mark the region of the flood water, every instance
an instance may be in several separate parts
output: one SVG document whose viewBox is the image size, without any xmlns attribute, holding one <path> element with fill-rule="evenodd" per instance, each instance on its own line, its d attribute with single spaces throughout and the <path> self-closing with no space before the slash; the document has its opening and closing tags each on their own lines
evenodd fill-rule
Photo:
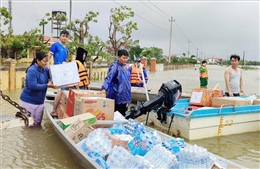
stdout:
<svg viewBox="0 0 260 169">
<path fill-rule="evenodd" d="M 46 168 L 50 169 L 54 168 L 71 169 L 77 169 L 81 167 L 74 161 L 73 157 L 60 139 L 56 135 L 49 120 L 46 115 L 44 115 L 42 127 L 33 128 L 26 128 L 20 127 L 9 129 L 0 130 L 0 145 L 1 155 L 0 162 L 1 164 L 0 169 L 17 168 Z M 220 156 L 228 159 L 249 168 L 260 168 L 260 132 L 249 133 L 227 136 L 218 137 L 192 141 L 185 140 L 192 144 L 196 144 L 205 147 L 209 151 Z M 193 88 L 199 86 L 198 77 L 198 72 L 193 68 L 189 68 L 184 70 L 175 70 L 155 73 L 149 75 L 149 80 L 148 85 L 151 88 L 159 88 L 161 83 L 174 79 L 179 80 L 183 87 L 183 91 L 189 91 Z M 260 80 L 259 70 L 250 70 L 245 72 L 244 73 L 245 89 L 243 90 L 249 93 L 259 93 L 259 84 Z M 214 87 L 216 83 L 220 83 L 220 87 L 224 85 L 223 78 L 224 67 L 214 66 L 209 67 L 210 75 L 209 88 Z M 14 119 L 14 115 L 18 110 L 0 97 L 0 108 L 1 120 Z M 3 93 L 8 95 L 13 100 L 19 103 L 19 96 L 22 90 L 17 90 L 13 91 L 3 91 Z"/>
</svg>

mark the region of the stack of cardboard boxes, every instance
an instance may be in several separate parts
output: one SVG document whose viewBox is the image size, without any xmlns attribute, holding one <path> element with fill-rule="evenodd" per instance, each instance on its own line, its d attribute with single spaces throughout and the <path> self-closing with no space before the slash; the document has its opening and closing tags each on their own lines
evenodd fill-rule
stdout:
<svg viewBox="0 0 260 169">
<path fill-rule="evenodd" d="M 196 89 L 193 89 L 190 100 L 190 105 L 202 107 L 220 107 L 223 105 L 228 105 L 241 106 L 252 105 L 251 100 L 245 98 L 235 97 L 223 97 L 223 90 L 219 89 L 214 89 L 216 90 L 211 89 L 207 89 L 200 88 Z M 255 104 L 257 102 L 257 98 L 254 100 Z"/>
<path fill-rule="evenodd" d="M 68 91 L 62 91 L 62 94 L 60 102 L 58 106 L 58 110 L 57 111 L 60 122 L 62 127 L 65 131 L 75 143 L 79 142 L 80 140 L 84 138 L 92 131 L 89 127 L 95 125 L 96 120 L 114 120 L 114 100 L 106 98 L 106 94 L 98 94 L 98 91 L 90 90 L 81 90 L 71 89 Z"/>
<path fill-rule="evenodd" d="M 192 92 L 190 100 L 190 105 L 192 105 L 204 107 L 211 107 L 212 105 L 213 98 L 216 98 L 223 97 L 223 90 L 219 89 L 213 89 L 197 88 L 198 89 L 193 89 Z"/>
</svg>

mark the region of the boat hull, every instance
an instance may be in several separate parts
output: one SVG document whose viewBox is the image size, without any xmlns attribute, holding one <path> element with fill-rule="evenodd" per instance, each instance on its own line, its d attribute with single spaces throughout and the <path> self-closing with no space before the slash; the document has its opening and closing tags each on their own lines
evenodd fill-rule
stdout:
<svg viewBox="0 0 260 169">
<path fill-rule="evenodd" d="M 57 135 L 64 143 L 65 145 L 63 146 L 69 149 L 69 150 L 72 154 L 72 156 L 77 163 L 83 168 L 100 168 L 100 166 L 99 166 L 90 158 L 78 147 L 76 145 L 69 137 L 61 128 L 57 123 L 52 117 L 50 114 L 50 113 L 52 109 L 52 104 L 50 103 L 45 103 L 45 111 L 47 115 L 50 120 L 54 130 Z"/>
<path fill-rule="evenodd" d="M 149 121 L 153 121 L 154 125 L 167 129 L 170 132 L 181 137 L 191 140 L 201 139 L 205 138 L 222 136 L 236 134 L 251 132 L 260 131 L 260 114 L 259 105 L 253 105 L 251 106 L 243 106 L 237 107 L 235 112 L 233 112 L 232 108 L 222 108 L 222 112 L 219 114 L 219 108 L 211 108 L 198 111 L 194 111 L 187 115 L 183 109 L 182 111 L 179 107 L 176 111 L 174 107 L 168 115 L 166 124 L 160 122 L 157 118 L 157 113 L 149 113 Z M 171 115 L 174 115 L 172 123 L 170 129 L 169 126 L 171 119 Z"/>
</svg>

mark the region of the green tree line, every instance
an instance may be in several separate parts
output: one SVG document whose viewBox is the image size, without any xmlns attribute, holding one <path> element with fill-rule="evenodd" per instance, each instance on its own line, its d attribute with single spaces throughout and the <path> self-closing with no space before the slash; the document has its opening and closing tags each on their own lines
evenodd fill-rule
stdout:
<svg viewBox="0 0 260 169">
<path fill-rule="evenodd" d="M 131 36 L 133 32 L 138 30 L 138 26 L 137 23 L 130 20 L 134 17 L 134 13 L 131 8 L 124 6 L 117 8 L 111 8 L 109 17 L 108 38 L 105 42 L 96 35 L 90 34 L 90 24 L 99 22 L 97 19 L 99 12 L 90 11 L 86 13 L 83 19 L 75 19 L 60 29 L 68 29 L 71 33 L 70 39 L 68 44 L 70 56 L 75 55 L 76 47 L 82 47 L 88 51 L 88 55 L 96 57 L 92 59 L 88 56 L 88 61 L 96 62 L 100 62 L 101 60 L 105 60 L 110 63 L 117 58 L 115 56 L 119 48 L 124 48 L 128 50 L 130 55 L 129 61 L 133 61 L 135 57 L 146 57 L 149 63 L 152 58 L 156 59 L 157 63 L 172 64 L 185 64 L 189 63 L 193 64 L 197 63 L 196 57 L 193 55 L 188 59 L 183 52 L 182 56 L 171 56 L 170 59 L 165 57 L 161 48 L 155 47 L 145 47 L 141 48 L 139 45 L 139 40 L 134 40 Z M 33 49 L 33 47 L 38 46 L 43 51 L 47 52 L 47 47 L 48 41 L 43 41 L 44 35 L 44 27 L 53 21 L 58 23 L 67 22 L 68 19 L 64 14 L 60 13 L 52 17 L 50 13 L 46 13 L 43 19 L 39 22 L 39 26 L 43 29 L 36 28 L 25 32 L 21 35 L 14 35 L 13 30 L 4 31 L 0 30 L 0 46 L 1 53 L 0 57 L 5 59 L 8 58 L 18 59 L 27 57 L 28 53 L 27 54 L 28 49 Z M 7 24 L 13 19 L 6 7 L 2 7 L 0 10 L 0 19 L 5 26 Z"/>
</svg>

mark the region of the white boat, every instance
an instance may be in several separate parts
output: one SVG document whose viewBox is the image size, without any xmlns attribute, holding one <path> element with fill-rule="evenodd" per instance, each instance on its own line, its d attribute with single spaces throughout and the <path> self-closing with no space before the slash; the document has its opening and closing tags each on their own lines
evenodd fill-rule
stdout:
<svg viewBox="0 0 260 169">
<path fill-rule="evenodd" d="M 143 102 L 147 100 L 147 96 L 148 98 L 152 98 L 156 96 L 156 94 L 150 90 L 147 91 L 147 93 L 146 95 L 145 88 L 141 87 L 131 87 L 131 92 L 132 102 L 135 103 L 138 101 Z M 57 92 L 58 91 L 54 89 L 48 89 L 46 95 L 46 97 L 50 99 L 55 97 Z M 101 90 L 101 87 L 99 86 L 90 86 L 90 90 L 94 90 L 99 91 Z"/>
<path fill-rule="evenodd" d="M 157 126 L 164 128 L 173 134 L 191 140 L 201 139 L 205 138 L 236 134 L 251 132 L 260 131 L 260 105 L 236 106 L 223 107 L 217 108 L 209 107 L 205 107 L 198 109 L 189 111 L 188 112 L 186 108 L 190 107 L 189 103 L 189 99 L 180 99 L 167 115 L 166 123 L 158 120 L 156 113 L 149 113 L 149 121 L 151 121 Z"/>
<path fill-rule="evenodd" d="M 59 137 L 65 144 L 66 148 L 68 148 L 72 154 L 75 160 L 76 161 L 84 168 L 102 168 L 81 149 L 77 146 L 77 144 L 72 141 L 72 140 L 64 131 L 60 126 L 59 124 L 59 120 L 55 119 L 54 120 L 50 114 L 53 105 L 53 101 L 46 101 L 45 104 L 45 111 L 48 117 L 51 122 L 56 133 Z M 221 168 L 245 168 L 245 167 L 233 162 L 213 154 L 212 155 L 217 158 L 216 159 L 214 164 L 215 164 L 212 168 L 216 169 Z M 157 131 L 161 138 L 164 140 L 174 138 L 161 132 Z M 154 130 L 154 129 L 147 127 L 150 130 Z"/>
</svg>

